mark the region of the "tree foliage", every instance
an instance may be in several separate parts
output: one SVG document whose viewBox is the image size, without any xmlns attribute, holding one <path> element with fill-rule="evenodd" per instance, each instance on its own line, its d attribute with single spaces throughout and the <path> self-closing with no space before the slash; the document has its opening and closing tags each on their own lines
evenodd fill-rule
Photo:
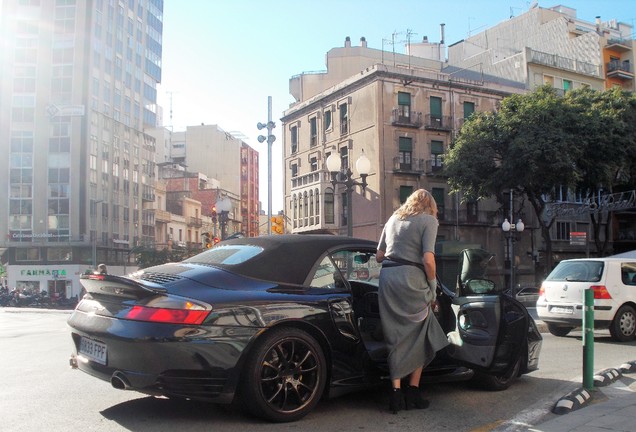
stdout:
<svg viewBox="0 0 636 432">
<path fill-rule="evenodd" d="M 635 140 L 636 100 L 632 94 L 617 88 L 600 92 L 585 88 L 569 92 L 562 96 L 551 86 L 543 86 L 528 94 L 510 96 L 501 101 L 499 111 L 475 113 L 466 121 L 445 159 L 445 170 L 452 192 L 462 192 L 464 199 L 475 200 L 494 197 L 502 203 L 504 190 L 512 190 L 525 197 L 532 206 L 537 216 L 546 248 L 547 268 L 552 268 L 550 229 L 556 216 L 546 217 L 546 205 L 554 199 L 556 190 L 578 190 L 584 196 L 592 196 L 600 190 L 611 191 L 618 187 L 634 187 L 636 150 Z"/>
</svg>

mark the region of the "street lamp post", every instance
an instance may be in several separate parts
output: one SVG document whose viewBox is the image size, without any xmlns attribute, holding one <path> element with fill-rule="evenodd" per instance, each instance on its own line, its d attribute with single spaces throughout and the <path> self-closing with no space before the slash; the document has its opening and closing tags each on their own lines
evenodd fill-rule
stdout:
<svg viewBox="0 0 636 432">
<path fill-rule="evenodd" d="M 342 167 L 342 162 L 339 154 L 334 152 L 327 158 L 326 163 L 327 168 L 330 173 L 332 178 L 331 182 L 335 190 L 336 184 L 344 184 L 347 198 L 347 236 L 353 236 L 353 221 L 352 194 L 355 186 L 361 186 L 363 192 L 368 184 L 366 180 L 372 165 L 362 149 L 362 153 L 356 162 L 356 169 L 361 179 L 361 183 L 353 179 L 353 173 L 349 167 Z"/>
<path fill-rule="evenodd" d="M 272 97 L 268 95 L 268 122 L 265 124 L 259 122 L 256 127 L 260 130 L 267 128 L 267 136 L 259 135 L 257 139 L 261 143 L 267 141 L 268 147 L 268 212 L 268 234 L 271 235 L 272 231 L 271 219 L 272 217 L 272 145 L 276 138 L 272 133 L 273 128 L 275 128 L 275 124 L 272 120 Z"/>
<path fill-rule="evenodd" d="M 224 197 L 216 202 L 215 207 L 217 211 L 219 216 L 221 235 L 221 240 L 225 240 L 226 236 L 227 227 L 229 211 L 230 211 L 232 207 L 232 203 L 228 197 Z"/>
<path fill-rule="evenodd" d="M 94 271 L 97 267 L 97 204 L 103 203 L 105 200 L 97 200 L 93 201 L 94 205 L 95 213 L 91 219 L 93 222 L 93 228 L 94 236 L 91 232 L 92 238 L 92 267 Z"/>
<path fill-rule="evenodd" d="M 522 233 L 526 227 L 520 218 L 516 224 L 511 224 L 506 217 L 501 227 L 507 242 L 507 248 L 506 261 L 509 265 L 510 270 L 509 275 L 509 286 L 511 294 L 513 293 L 515 274 L 515 265 L 514 244 L 516 241 L 516 233 Z"/>
</svg>

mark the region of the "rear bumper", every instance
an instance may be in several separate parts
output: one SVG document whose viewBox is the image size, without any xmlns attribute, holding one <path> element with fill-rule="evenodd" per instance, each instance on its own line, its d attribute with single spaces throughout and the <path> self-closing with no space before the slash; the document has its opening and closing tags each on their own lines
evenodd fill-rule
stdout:
<svg viewBox="0 0 636 432">
<path fill-rule="evenodd" d="M 232 402 L 238 381 L 243 352 L 259 329 L 239 328 L 167 325 L 106 318 L 95 319 L 95 315 L 88 320 L 85 313 L 76 311 L 69 320 L 74 349 L 71 355 L 71 364 L 75 363 L 78 369 L 97 378 L 111 383 L 115 388 L 133 390 L 147 394 L 194 399 L 222 403 Z M 89 337 L 107 346 L 107 364 L 101 364 L 78 353 L 82 337 Z"/>
<path fill-rule="evenodd" d="M 536 308 L 538 318 L 547 323 L 560 324 L 575 327 L 581 327 L 583 324 L 583 306 L 580 304 L 555 304 L 549 303 L 540 299 L 537 303 Z M 612 306 L 604 305 L 594 305 L 594 328 L 608 328 L 612 321 L 615 313 Z M 564 308 L 572 308 L 572 313 L 559 313 L 551 311 L 554 306 Z"/>
</svg>

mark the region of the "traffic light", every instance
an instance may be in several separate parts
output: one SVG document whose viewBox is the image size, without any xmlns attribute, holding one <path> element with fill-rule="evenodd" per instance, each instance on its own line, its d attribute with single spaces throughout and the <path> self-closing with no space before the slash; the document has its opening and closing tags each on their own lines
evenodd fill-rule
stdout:
<svg viewBox="0 0 636 432">
<path fill-rule="evenodd" d="M 216 225 L 217 219 L 217 213 L 216 206 L 213 206 L 211 210 L 211 215 L 213 223 L 215 223 Z"/>
<path fill-rule="evenodd" d="M 220 242 L 220 238 L 218 237 L 214 237 L 213 240 L 213 244 L 215 244 L 215 245 Z"/>
<path fill-rule="evenodd" d="M 207 232 L 205 232 L 202 234 L 203 240 L 203 244 L 206 249 L 211 247 L 212 245 L 212 237 L 211 233 Z"/>
<path fill-rule="evenodd" d="M 272 233 L 279 234 L 283 234 L 284 232 L 284 218 L 281 214 L 276 216 L 271 216 L 272 227 L 271 229 Z"/>
</svg>

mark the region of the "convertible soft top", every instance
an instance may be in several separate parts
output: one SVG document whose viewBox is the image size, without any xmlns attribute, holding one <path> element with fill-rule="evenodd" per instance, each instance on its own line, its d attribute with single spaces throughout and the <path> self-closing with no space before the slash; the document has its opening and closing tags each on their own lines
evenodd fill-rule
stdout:
<svg viewBox="0 0 636 432">
<path fill-rule="evenodd" d="M 328 251 L 336 250 L 342 247 L 353 248 L 357 247 L 376 250 L 377 242 L 344 236 L 338 236 L 323 234 L 287 234 L 233 239 L 222 242 L 214 247 L 221 247 L 231 245 L 252 245 L 262 247 L 265 251 L 240 264 L 218 266 L 234 273 L 258 279 L 298 285 L 303 284 L 309 272 L 318 259 Z M 191 258 L 186 262 L 197 263 L 197 256 Z"/>
</svg>

